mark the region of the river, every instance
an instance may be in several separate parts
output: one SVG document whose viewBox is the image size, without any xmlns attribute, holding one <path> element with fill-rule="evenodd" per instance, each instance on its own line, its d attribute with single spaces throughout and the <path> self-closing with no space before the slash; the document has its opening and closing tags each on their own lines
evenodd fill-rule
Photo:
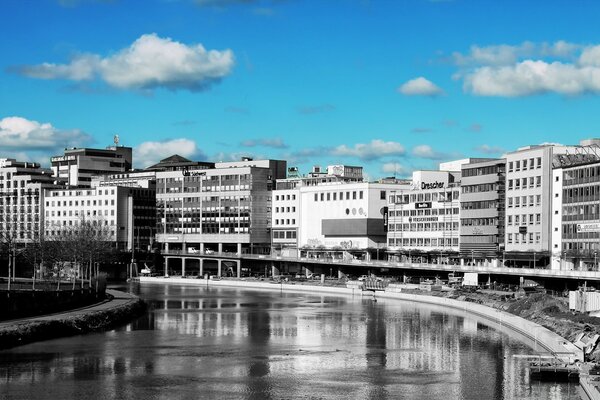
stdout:
<svg viewBox="0 0 600 400">
<path fill-rule="evenodd" d="M 217 287 L 134 284 L 123 288 L 139 295 L 149 304 L 148 312 L 128 325 L 113 331 L 40 342 L 0 352 L 0 399 L 351 399 L 578 399 L 576 384 L 541 383 L 529 380 L 525 359 L 513 355 L 535 354 L 535 344 L 488 326 L 486 322 L 458 311 L 408 302 L 367 298 Z"/>
</svg>

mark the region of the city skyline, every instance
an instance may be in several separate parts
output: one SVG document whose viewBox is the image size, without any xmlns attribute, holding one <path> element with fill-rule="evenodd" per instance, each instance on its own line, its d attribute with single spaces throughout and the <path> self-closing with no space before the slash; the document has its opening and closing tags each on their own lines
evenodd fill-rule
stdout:
<svg viewBox="0 0 600 400">
<path fill-rule="evenodd" d="M 220 1 L 216 0 L 135 2 L 131 1 L 49 0 L 36 3 L 9 1 L 1 6 L 8 19 L 0 29 L 6 39 L 0 43 L 3 58 L 0 70 L 0 157 L 37 161 L 48 167 L 50 156 L 62 154 L 63 147 L 106 147 L 118 133 L 123 145 L 134 147 L 134 167 L 143 168 L 175 153 L 194 160 L 227 161 L 244 157 L 283 159 L 307 174 L 313 164 L 363 165 L 369 179 L 392 175 L 406 177 L 414 170 L 435 168 L 439 162 L 465 157 L 496 157 L 522 146 L 547 142 L 575 144 L 581 139 L 600 136 L 600 124 L 592 118 L 600 90 L 600 47 L 594 42 L 598 29 L 593 18 L 599 5 L 591 2 L 570 3 L 557 1 L 539 7 L 513 2 L 421 1 L 387 2 Z"/>
</svg>

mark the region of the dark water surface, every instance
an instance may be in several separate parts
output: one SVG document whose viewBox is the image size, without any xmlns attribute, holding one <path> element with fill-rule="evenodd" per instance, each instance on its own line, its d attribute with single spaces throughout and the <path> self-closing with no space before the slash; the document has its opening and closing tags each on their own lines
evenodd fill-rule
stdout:
<svg viewBox="0 0 600 400">
<path fill-rule="evenodd" d="M 460 312 L 412 303 L 378 299 L 376 304 L 369 298 L 204 287 L 149 285 L 127 287 L 144 298 L 150 306 L 147 314 L 130 324 L 114 331 L 36 343 L 0 352 L 0 399 L 371 399 L 577 399 L 576 385 L 530 382 L 525 361 L 515 354 L 535 354 L 533 343 L 527 344 L 509 336 L 498 327 L 489 327 L 486 322 Z"/>
</svg>

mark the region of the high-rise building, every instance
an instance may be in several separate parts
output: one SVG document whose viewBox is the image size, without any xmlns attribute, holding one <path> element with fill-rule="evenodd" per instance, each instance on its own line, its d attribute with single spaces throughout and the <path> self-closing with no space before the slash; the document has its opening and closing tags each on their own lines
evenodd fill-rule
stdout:
<svg viewBox="0 0 600 400">
<path fill-rule="evenodd" d="M 64 155 L 51 157 L 51 167 L 55 177 L 63 181 L 66 185 L 70 186 L 91 187 L 92 176 L 103 174 L 111 174 L 129 171 L 132 167 L 132 148 L 114 145 L 105 149 L 77 148 L 65 149 Z"/>
</svg>

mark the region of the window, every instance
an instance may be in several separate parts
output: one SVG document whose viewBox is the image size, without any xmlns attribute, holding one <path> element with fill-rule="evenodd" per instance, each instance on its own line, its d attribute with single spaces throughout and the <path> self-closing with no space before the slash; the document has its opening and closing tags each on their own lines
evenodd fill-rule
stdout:
<svg viewBox="0 0 600 400">
<path fill-rule="evenodd" d="M 537 157 L 537 164 L 536 168 L 541 168 L 542 163 L 541 158 L 542 157 Z"/>
<path fill-rule="evenodd" d="M 384 190 L 380 191 L 380 200 L 385 200 L 386 196 L 386 191 L 382 191 Z M 361 200 L 362 198 L 362 191 L 360 192 L 361 194 Z"/>
<path fill-rule="evenodd" d="M 512 190 L 513 188 L 513 181 L 514 180 L 510 179 L 508 181 L 508 190 Z"/>
<path fill-rule="evenodd" d="M 511 162 L 513 161 L 509 162 L 509 172 L 512 172 L 513 170 L 513 162 Z"/>
<path fill-rule="evenodd" d="M 510 225 L 512 225 L 512 217 L 513 216 L 509 215 L 507 220 L 507 224 Z"/>
<path fill-rule="evenodd" d="M 314 201 L 317 202 L 318 200 L 318 195 L 316 192 L 314 195 Z"/>
<path fill-rule="evenodd" d="M 536 187 L 540 187 L 541 185 L 541 176 L 537 176 L 536 179 Z"/>
<path fill-rule="evenodd" d="M 352 194 L 352 199 L 355 200 L 356 200 L 357 196 L 356 198 L 356 191 L 353 191 Z"/>
</svg>

